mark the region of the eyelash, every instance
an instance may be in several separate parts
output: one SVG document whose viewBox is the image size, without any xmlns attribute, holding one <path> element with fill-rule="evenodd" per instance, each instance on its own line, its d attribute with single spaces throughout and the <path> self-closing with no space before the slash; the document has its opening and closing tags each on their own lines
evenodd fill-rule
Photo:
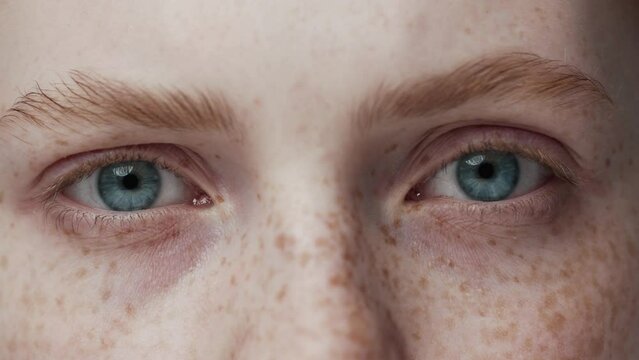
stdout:
<svg viewBox="0 0 639 360">
<path fill-rule="evenodd" d="M 414 183 L 427 181 L 438 172 L 457 159 L 475 152 L 494 150 L 514 153 L 538 162 L 550 169 L 555 176 L 575 186 L 583 181 L 573 169 L 576 164 L 567 165 L 567 161 L 560 160 L 557 154 L 560 150 L 555 148 L 562 146 L 549 139 L 543 139 L 543 136 L 529 131 L 495 126 L 471 126 L 460 129 L 451 130 L 431 142 L 423 138 L 412 151 L 407 166 L 400 171 L 400 175 L 418 174 L 416 182 L 414 176 L 410 176 Z M 461 143 L 453 147 L 453 151 L 445 148 L 442 152 L 447 154 L 437 161 L 435 166 L 430 165 L 424 166 L 424 164 L 430 162 L 430 156 L 426 155 L 428 152 L 439 153 L 438 149 L 444 145 L 448 147 L 450 143 Z M 521 145 L 525 143 L 538 143 L 542 141 L 544 146 Z M 478 134 L 485 138 L 478 141 Z M 505 138 L 511 138 L 511 140 L 500 140 Z M 547 150 L 542 148 L 551 148 Z"/>
<path fill-rule="evenodd" d="M 492 150 L 501 151 L 515 154 L 536 161 L 550 169 L 555 176 L 573 185 L 577 184 L 577 180 L 574 173 L 566 166 L 547 155 L 542 150 L 523 147 L 507 143 L 501 143 L 488 141 L 477 144 L 469 144 L 466 148 L 451 159 L 446 161 L 442 161 L 439 166 L 438 171 L 440 171 L 447 167 L 451 162 L 463 157 L 474 153 Z"/>
<path fill-rule="evenodd" d="M 147 238 L 160 236 L 155 229 L 158 218 L 165 222 L 172 221 L 176 224 L 187 210 L 185 206 L 176 205 L 130 213 L 113 213 L 101 210 L 84 208 L 80 204 L 66 205 L 67 199 L 60 200 L 61 193 L 69 186 L 85 179 L 103 166 L 124 161 L 148 161 L 164 169 L 172 172 L 182 179 L 187 187 L 192 189 L 197 199 L 202 199 L 201 203 L 188 205 L 194 208 L 212 204 L 212 196 L 193 182 L 183 169 L 187 165 L 198 168 L 195 172 L 204 171 L 190 153 L 173 145 L 159 144 L 152 144 L 120 148 L 88 153 L 62 161 L 62 168 L 70 162 L 82 163 L 52 180 L 33 200 L 43 205 L 45 218 L 54 223 L 56 229 L 74 235 L 82 235 L 83 240 L 91 240 L 97 242 L 115 237 L 126 238 L 125 234 L 136 233 L 135 242 L 151 241 Z M 105 241 L 103 245 L 107 247 L 114 247 L 112 243 Z M 95 248 L 99 248 L 101 244 L 93 244 Z M 166 158 L 174 158 L 171 162 Z M 162 231 L 168 231 L 165 226 Z M 221 199 L 218 194 L 216 200 Z M 127 243 L 133 242 L 128 239 Z"/>
<path fill-rule="evenodd" d="M 451 130 L 431 141 L 425 137 L 412 150 L 407 165 L 398 172 L 399 178 L 409 179 L 409 188 L 403 191 L 404 204 L 409 211 L 428 209 L 434 211 L 443 211 L 455 207 L 456 218 L 461 214 L 468 218 L 482 219 L 483 224 L 490 217 L 497 218 L 506 215 L 521 219 L 529 223 L 533 220 L 545 221 L 545 217 L 551 215 L 549 210 L 557 208 L 559 199 L 564 199 L 558 186 L 568 184 L 577 187 L 585 181 L 576 163 L 572 161 L 563 146 L 551 138 L 525 130 L 495 126 L 471 126 L 463 128 Z M 536 161 L 550 169 L 553 176 L 547 183 L 527 194 L 513 198 L 489 203 L 438 197 L 425 199 L 418 202 L 405 201 L 405 195 L 415 187 L 429 181 L 452 162 L 468 154 L 489 150 L 510 152 Z M 445 155 L 436 161 L 431 161 L 430 153 L 440 153 L 439 149 Z M 430 204 L 427 209 L 423 206 L 426 201 Z"/>
</svg>

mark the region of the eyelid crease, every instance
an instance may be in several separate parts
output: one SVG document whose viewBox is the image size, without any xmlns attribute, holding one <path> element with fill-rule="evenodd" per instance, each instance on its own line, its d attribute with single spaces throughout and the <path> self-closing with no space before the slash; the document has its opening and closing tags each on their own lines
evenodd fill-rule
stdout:
<svg viewBox="0 0 639 360">
<path fill-rule="evenodd" d="M 518 141 L 513 135 L 509 141 L 507 136 L 502 135 L 509 132 L 513 133 L 520 137 L 523 132 L 534 140 L 547 138 L 548 141 L 555 140 L 533 132 L 509 127 L 491 126 L 484 126 L 480 125 L 454 129 L 449 131 L 434 138 L 428 136 L 417 143 L 413 149 L 409 152 L 407 164 L 399 169 L 393 177 L 393 183 L 399 179 L 410 179 L 413 184 L 426 182 L 439 171 L 443 169 L 452 162 L 465 155 L 475 152 L 490 150 L 509 152 L 534 160 L 549 168 L 556 177 L 574 186 L 588 182 L 582 172 L 573 170 L 578 164 L 567 164 L 568 160 L 562 161 L 559 155 L 553 155 L 552 151 L 532 146 L 524 141 Z M 457 145 L 457 149 L 438 151 L 444 146 L 449 146 L 457 142 L 460 137 L 469 139 L 465 144 Z M 445 153 L 445 155 L 432 166 L 431 157 L 427 154 L 431 152 L 436 153 Z M 489 132 L 495 135 L 491 139 Z M 474 132 L 470 137 L 467 132 Z M 556 144 L 557 147 L 564 147 L 560 144 Z M 463 132 L 457 138 L 458 132 Z"/>
</svg>

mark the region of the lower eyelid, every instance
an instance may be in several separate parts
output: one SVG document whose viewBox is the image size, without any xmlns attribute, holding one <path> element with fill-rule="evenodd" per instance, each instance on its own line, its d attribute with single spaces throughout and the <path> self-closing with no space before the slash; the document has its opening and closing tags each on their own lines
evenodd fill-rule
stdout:
<svg viewBox="0 0 639 360">
<path fill-rule="evenodd" d="M 117 214 L 99 213 L 92 209 L 83 209 L 65 204 L 65 200 L 58 200 L 44 206 L 44 216 L 45 226 L 54 228 L 57 232 L 65 235 L 71 241 L 77 241 L 82 248 L 97 250 L 107 250 L 161 241 L 180 235 L 177 229 L 188 228 L 191 222 L 197 220 L 193 210 L 183 206 L 173 206 L 151 211 Z"/>
<path fill-rule="evenodd" d="M 436 217 L 443 216 L 449 218 L 462 218 L 483 223 L 504 226 L 511 226 L 530 225 L 547 223 L 553 220 L 566 202 L 567 198 L 570 194 L 571 185 L 555 177 L 543 186 L 525 195 L 510 199 L 494 202 L 483 202 L 453 199 L 446 197 L 431 198 L 420 202 L 404 203 L 403 211 L 407 217 L 424 216 L 432 216 Z"/>
</svg>

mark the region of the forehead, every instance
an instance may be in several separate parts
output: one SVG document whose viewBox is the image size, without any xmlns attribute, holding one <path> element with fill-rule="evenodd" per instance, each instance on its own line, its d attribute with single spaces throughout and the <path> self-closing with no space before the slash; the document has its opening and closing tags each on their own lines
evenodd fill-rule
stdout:
<svg viewBox="0 0 639 360">
<path fill-rule="evenodd" d="M 3 30 L 0 39 L 1 61 L 10 76 L 0 87 L 0 94 L 30 87 L 34 79 L 45 82 L 71 69 L 84 69 L 125 80 L 170 85 L 221 88 L 233 98 L 248 102 L 260 99 L 277 108 L 329 110 L 343 101 L 347 103 L 379 82 L 420 74 L 436 73 L 448 70 L 471 57 L 498 51 L 529 51 L 550 58 L 571 60 L 587 72 L 590 67 L 583 34 L 578 32 L 578 25 L 585 16 L 575 2 L 535 1 L 435 1 L 413 0 L 389 1 L 290 1 L 268 2 L 218 1 L 142 1 L 118 3 L 66 0 L 54 2 L 42 1 L 10 3 L 0 14 Z"/>
</svg>

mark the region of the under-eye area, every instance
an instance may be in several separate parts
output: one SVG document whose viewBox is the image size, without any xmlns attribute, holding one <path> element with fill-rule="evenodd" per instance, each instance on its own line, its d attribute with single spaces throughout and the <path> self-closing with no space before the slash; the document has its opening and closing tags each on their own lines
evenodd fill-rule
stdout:
<svg viewBox="0 0 639 360">
<path fill-rule="evenodd" d="M 444 269 L 456 268 L 469 271 L 469 276 L 495 261 L 509 264 L 514 271 L 526 263 L 525 256 L 533 257 L 549 248 L 543 242 L 551 238 L 555 223 L 564 221 L 566 213 L 573 214 L 575 195 L 586 185 L 588 176 L 566 146 L 547 135 L 508 126 L 480 126 L 459 127 L 433 138 L 423 139 L 411 150 L 408 161 L 399 174 L 409 180 L 398 194 L 403 194 L 400 211 L 391 215 L 402 220 L 389 232 L 419 253 L 424 262 L 438 264 Z M 554 246 L 565 246 L 557 242 Z"/>
</svg>

